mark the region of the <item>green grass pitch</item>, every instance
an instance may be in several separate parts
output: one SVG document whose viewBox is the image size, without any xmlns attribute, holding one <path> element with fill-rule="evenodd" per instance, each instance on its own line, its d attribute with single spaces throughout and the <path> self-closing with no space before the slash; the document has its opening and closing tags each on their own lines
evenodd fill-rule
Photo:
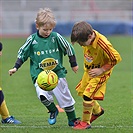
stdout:
<svg viewBox="0 0 133 133">
<path fill-rule="evenodd" d="M 117 65 L 114 70 L 111 77 L 108 82 L 104 101 L 99 102 L 105 110 L 105 114 L 101 117 L 97 119 L 93 124 L 92 122 L 92 128 L 87 130 L 81 131 L 76 131 L 72 129 L 67 126 L 67 119 L 65 113 L 60 113 L 57 118 L 57 123 L 51 127 L 47 122 L 49 115 L 45 107 L 41 104 L 36 95 L 35 89 L 30 77 L 29 68 L 29 60 L 23 64 L 23 66 L 19 69 L 17 73 L 11 77 L 8 74 L 8 70 L 13 67 L 17 57 L 17 52 L 19 48 L 24 42 L 25 38 L 6 39 L 2 38 L 1 40 L 4 44 L 3 53 L 2 57 L 0 57 L 0 69 L 1 69 L 0 73 L 1 77 L 0 78 L 0 82 L 4 92 L 7 105 L 11 115 L 15 116 L 19 120 L 23 123 L 19 125 L 6 125 L 0 124 L 0 133 L 60 133 L 73 133 L 77 132 L 92 133 L 129 133 L 133 131 L 133 98 L 131 78 L 132 74 L 131 62 L 132 50 L 132 37 L 126 36 L 109 36 L 108 38 L 116 49 L 118 50 L 122 58 L 122 62 Z M 77 55 L 77 59 L 79 67 L 79 70 L 77 74 L 74 74 L 69 65 L 67 57 L 64 57 L 64 64 L 68 71 L 67 78 L 70 90 L 72 94 L 76 101 L 75 105 L 77 117 L 82 117 L 82 101 L 81 97 L 78 97 L 75 90 L 75 87 L 79 80 L 80 80 L 83 73 L 83 61 L 82 48 L 75 44 L 74 47 Z"/>
</svg>

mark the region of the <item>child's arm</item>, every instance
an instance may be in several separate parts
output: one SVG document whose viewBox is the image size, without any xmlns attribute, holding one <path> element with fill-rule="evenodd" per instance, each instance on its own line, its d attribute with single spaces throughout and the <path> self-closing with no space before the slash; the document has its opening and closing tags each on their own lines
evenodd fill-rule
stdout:
<svg viewBox="0 0 133 133">
<path fill-rule="evenodd" d="M 16 72 L 21 66 L 23 64 L 22 60 L 18 58 L 16 62 L 14 67 L 8 71 L 8 72 L 10 76 Z"/>
<path fill-rule="evenodd" d="M 69 56 L 69 61 L 73 71 L 76 73 L 78 70 L 78 65 L 77 64 L 75 55 L 71 56 Z"/>
</svg>

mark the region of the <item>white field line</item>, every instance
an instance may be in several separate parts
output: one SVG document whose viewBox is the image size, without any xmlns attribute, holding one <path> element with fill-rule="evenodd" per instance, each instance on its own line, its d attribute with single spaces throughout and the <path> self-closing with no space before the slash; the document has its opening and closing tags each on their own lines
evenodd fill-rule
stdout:
<svg viewBox="0 0 133 133">
<path fill-rule="evenodd" d="M 59 128 L 64 128 L 64 127 L 68 128 L 68 126 L 36 126 L 38 125 L 32 126 L 20 126 L 16 125 L 10 126 L 6 125 L 8 126 L 4 125 L 1 125 L 0 127 L 3 128 L 31 128 L 35 129 L 40 128 L 38 129 L 49 128 L 56 128 L 54 129 Z M 133 129 L 133 126 L 104 126 L 100 125 L 98 126 L 92 126 L 92 128 L 101 128 L 112 129 L 116 128 L 114 129 L 121 128 L 126 129 L 124 128 L 129 129 Z"/>
</svg>

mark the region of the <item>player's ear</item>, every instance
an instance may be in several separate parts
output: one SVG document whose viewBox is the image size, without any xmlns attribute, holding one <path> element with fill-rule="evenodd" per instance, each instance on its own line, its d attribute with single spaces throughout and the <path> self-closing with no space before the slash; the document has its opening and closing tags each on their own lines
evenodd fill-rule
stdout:
<svg viewBox="0 0 133 133">
<path fill-rule="evenodd" d="M 39 27 L 37 23 L 36 24 L 36 29 L 39 30 Z"/>
</svg>

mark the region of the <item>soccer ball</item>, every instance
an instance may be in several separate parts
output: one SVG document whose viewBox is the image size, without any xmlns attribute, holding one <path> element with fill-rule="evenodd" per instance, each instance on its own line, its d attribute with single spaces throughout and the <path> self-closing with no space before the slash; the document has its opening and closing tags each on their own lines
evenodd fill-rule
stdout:
<svg viewBox="0 0 133 133">
<path fill-rule="evenodd" d="M 58 77 L 55 72 L 54 72 L 51 70 L 45 70 L 41 72 L 40 72 L 37 78 L 37 83 L 40 88 L 46 91 L 51 91 L 52 90 L 57 86 L 58 82 Z"/>
</svg>

